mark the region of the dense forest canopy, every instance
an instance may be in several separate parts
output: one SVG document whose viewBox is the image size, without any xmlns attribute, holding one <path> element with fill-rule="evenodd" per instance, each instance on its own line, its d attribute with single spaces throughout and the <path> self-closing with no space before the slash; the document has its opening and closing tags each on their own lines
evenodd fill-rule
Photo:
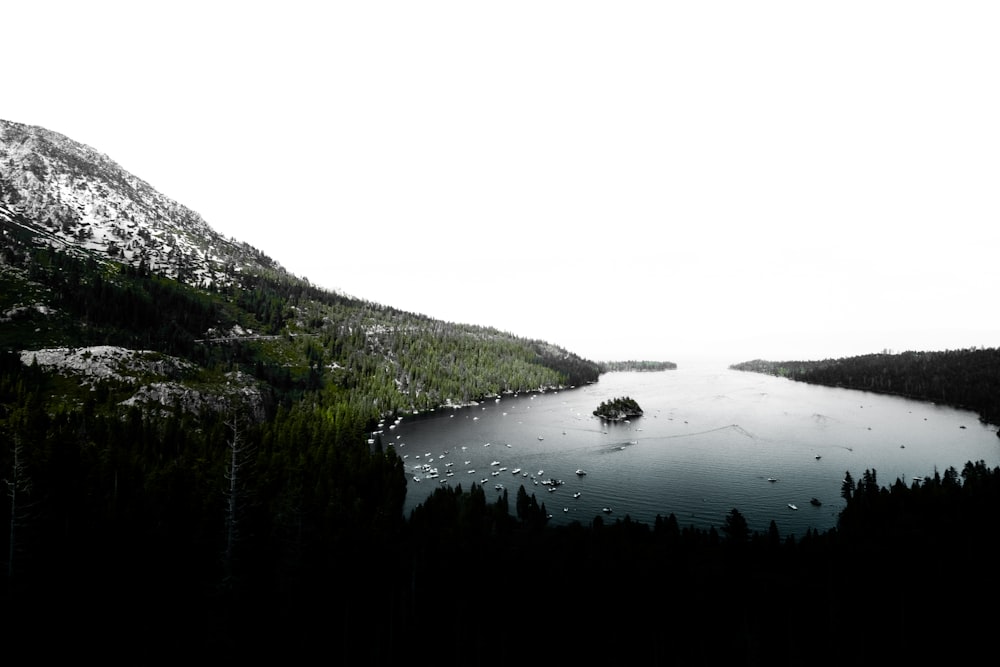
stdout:
<svg viewBox="0 0 1000 667">
<path fill-rule="evenodd" d="M 1000 348 L 970 348 L 969 349 L 921 352 L 909 351 L 895 354 L 887 352 L 844 358 L 813 361 L 776 361 L 754 360 L 731 365 L 736 370 L 765 373 L 800 381 L 898 395 L 945 404 L 976 411 L 985 423 L 1000 424 Z"/>
</svg>

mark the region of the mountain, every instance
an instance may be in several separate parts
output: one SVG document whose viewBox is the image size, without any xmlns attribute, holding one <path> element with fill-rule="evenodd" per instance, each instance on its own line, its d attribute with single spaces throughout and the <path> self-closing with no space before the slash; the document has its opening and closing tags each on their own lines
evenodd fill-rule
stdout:
<svg viewBox="0 0 1000 667">
<path fill-rule="evenodd" d="M 36 359 L 43 368 L 92 378 L 106 372 L 104 360 L 109 354 L 118 368 L 115 381 L 129 385 L 121 404 L 176 402 L 196 410 L 205 405 L 201 395 L 222 392 L 237 379 L 254 401 L 251 412 L 263 416 L 261 405 L 297 397 L 306 391 L 343 390 L 359 403 L 365 395 L 373 419 L 470 401 L 487 395 L 583 383 L 597 379 L 599 366 L 548 342 L 523 339 L 486 327 L 449 323 L 316 288 L 253 247 L 219 235 L 197 213 L 168 198 L 97 151 L 50 130 L 0 120 L 0 227 L 2 233 L 0 349 L 16 350 L 27 364 Z M 172 356 L 171 373 L 152 373 L 136 362 L 137 373 L 124 371 L 142 352 Z"/>
<path fill-rule="evenodd" d="M 0 476 L 7 492 L 0 495 L 0 558 L 7 572 L 0 609 L 19 609 L 20 622 L 46 615 L 48 627 L 66 631 L 92 615 L 75 602 L 100 598 L 112 614 L 101 621 L 153 645 L 178 604 L 201 617 L 185 635 L 205 633 L 208 643 L 232 635 L 208 630 L 251 597 L 261 605 L 336 585 L 339 594 L 360 602 L 374 589 L 398 590 L 388 544 L 402 540 L 406 481 L 404 461 L 382 437 L 383 422 L 508 392 L 538 391 L 596 381 L 599 366 L 549 342 L 522 338 L 488 327 L 443 321 L 318 288 L 281 267 L 259 250 L 219 235 L 198 214 L 170 199 L 95 150 L 49 130 L 0 121 L 0 443 Z M 328 577 L 350 571 L 346 584 Z"/>
<path fill-rule="evenodd" d="M 282 272 L 280 265 L 245 243 L 224 239 L 196 213 L 156 191 L 152 186 L 122 169 L 106 155 L 55 132 L 37 127 L 0 120 L 0 217 L 10 226 L 34 236 L 34 242 L 83 256 L 87 253 L 136 266 L 143 264 L 154 272 L 196 286 L 232 285 L 240 271 Z"/>
</svg>

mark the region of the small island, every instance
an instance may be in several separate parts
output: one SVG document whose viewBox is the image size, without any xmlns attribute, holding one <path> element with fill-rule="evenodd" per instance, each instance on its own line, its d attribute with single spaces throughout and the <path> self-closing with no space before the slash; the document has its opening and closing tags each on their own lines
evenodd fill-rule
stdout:
<svg viewBox="0 0 1000 667">
<path fill-rule="evenodd" d="M 620 421 L 643 415 L 643 411 L 636 401 L 630 397 L 627 396 L 623 397 L 618 397 L 601 403 L 599 407 L 593 412 L 594 415 L 609 421 Z"/>
</svg>

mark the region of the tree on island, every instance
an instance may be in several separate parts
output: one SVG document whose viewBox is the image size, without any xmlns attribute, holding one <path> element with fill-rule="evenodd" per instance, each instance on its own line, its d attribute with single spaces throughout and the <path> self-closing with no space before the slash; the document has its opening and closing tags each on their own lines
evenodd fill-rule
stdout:
<svg viewBox="0 0 1000 667">
<path fill-rule="evenodd" d="M 630 397 L 626 396 L 622 397 L 617 397 L 607 401 L 602 402 L 598 408 L 592 414 L 606 420 L 613 421 L 619 421 L 643 415 L 643 411 L 636 401 Z"/>
</svg>

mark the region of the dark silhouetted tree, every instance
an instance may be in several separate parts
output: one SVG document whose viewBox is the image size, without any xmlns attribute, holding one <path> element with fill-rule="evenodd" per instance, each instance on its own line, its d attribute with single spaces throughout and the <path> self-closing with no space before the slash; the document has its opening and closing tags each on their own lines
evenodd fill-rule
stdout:
<svg viewBox="0 0 1000 667">
<path fill-rule="evenodd" d="M 741 513 L 734 507 L 726 517 L 722 529 L 728 543 L 735 544 L 742 544 L 746 543 L 749 537 L 749 530 L 747 522 Z"/>
</svg>

